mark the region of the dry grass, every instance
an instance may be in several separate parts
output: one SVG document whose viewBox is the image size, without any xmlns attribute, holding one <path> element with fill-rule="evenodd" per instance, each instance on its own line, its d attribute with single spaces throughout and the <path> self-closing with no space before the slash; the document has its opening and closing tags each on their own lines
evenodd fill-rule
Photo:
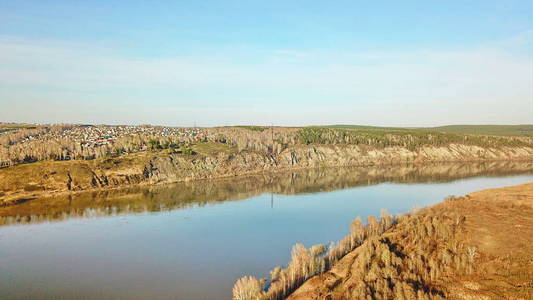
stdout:
<svg viewBox="0 0 533 300">
<path fill-rule="evenodd" d="M 253 282 L 254 292 L 241 299 L 281 299 L 298 300 L 325 299 L 329 300 L 362 299 L 533 299 L 533 183 L 521 186 L 479 192 L 463 197 L 449 197 L 442 203 L 399 218 L 396 224 L 384 211 L 380 221 L 373 217 L 369 218 L 365 227 L 359 218 L 352 223 L 350 234 L 338 243 L 329 247 L 325 253 L 320 245 L 307 249 L 300 244 L 294 246 L 291 260 L 286 269 L 277 268 L 272 271 L 271 283 L 268 289 L 256 289 L 261 280 L 248 277 L 237 282 L 236 287 L 246 281 Z"/>
<path fill-rule="evenodd" d="M 285 269 L 278 267 L 271 271 L 270 285 L 266 290 L 263 283 L 260 289 L 257 289 L 257 283 L 262 282 L 266 283 L 267 281 L 248 276 L 243 277 L 236 282 L 233 291 L 234 299 L 240 299 L 245 300 L 249 299 L 272 300 L 277 300 L 284 299 L 307 280 L 315 275 L 322 274 L 347 254 L 364 243 L 365 241 L 376 237 L 384 232 L 393 225 L 395 219 L 385 211 L 382 211 L 380 222 L 372 215 L 368 218 L 366 227 L 362 223 L 361 218 L 356 219 L 352 224 L 350 234 L 337 243 L 333 243 L 328 246 L 320 245 L 315 245 L 308 249 L 304 245 L 297 243 L 293 248 L 291 252 L 291 259 L 288 265 Z M 245 298 L 241 297 L 244 294 L 248 296 Z M 256 291 L 252 294 L 248 291 Z"/>
<path fill-rule="evenodd" d="M 237 148 L 228 144 L 211 142 L 205 142 L 203 143 L 197 143 L 192 146 L 193 151 L 202 154 L 209 155 L 213 155 L 219 153 L 233 153 L 237 151 Z"/>
<path fill-rule="evenodd" d="M 8 203 L 12 197 L 17 199 L 24 198 L 32 198 L 40 196 L 44 193 L 50 193 L 58 191 L 76 191 L 95 188 L 104 184 L 101 174 L 106 173 L 107 184 L 112 185 L 117 185 L 121 184 L 120 180 L 128 180 L 132 183 L 136 182 L 140 182 L 142 173 L 146 164 L 153 155 L 146 153 L 137 153 L 114 158 L 110 157 L 106 157 L 88 161 L 79 160 L 73 161 L 45 161 L 28 164 L 19 165 L 8 168 L 0 169 L 0 191 L 4 194 L 2 197 L 4 203 Z"/>
<path fill-rule="evenodd" d="M 533 183 L 519 186 L 478 192 L 461 198 L 450 198 L 446 201 L 433 207 L 420 210 L 416 214 L 402 216 L 396 225 L 384 234 L 371 238 L 343 258 L 329 271 L 308 281 L 287 299 L 293 300 L 312 299 L 480 299 L 532 299 L 533 293 Z"/>
</svg>

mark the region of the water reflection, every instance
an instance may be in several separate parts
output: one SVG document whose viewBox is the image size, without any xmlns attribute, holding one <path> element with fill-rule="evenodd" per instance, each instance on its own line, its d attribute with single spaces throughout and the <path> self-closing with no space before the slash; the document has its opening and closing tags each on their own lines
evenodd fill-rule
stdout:
<svg viewBox="0 0 533 300">
<path fill-rule="evenodd" d="M 147 212 L 159 212 L 213 204 L 228 201 L 240 200 L 266 193 L 272 194 L 270 206 L 274 206 L 274 194 L 297 194 L 323 192 L 377 184 L 385 182 L 404 183 L 428 183 L 447 182 L 465 178 L 480 176 L 499 176 L 526 174 L 533 174 L 533 162 L 484 162 L 482 163 L 457 163 L 418 165 L 407 165 L 383 167 L 347 168 L 331 168 L 304 170 L 229 179 L 191 182 L 160 186 L 139 186 L 125 189 L 90 192 L 75 195 L 40 199 L 0 209 L 0 225 L 10 225 L 58 221 L 74 218 L 88 218 Z"/>
</svg>

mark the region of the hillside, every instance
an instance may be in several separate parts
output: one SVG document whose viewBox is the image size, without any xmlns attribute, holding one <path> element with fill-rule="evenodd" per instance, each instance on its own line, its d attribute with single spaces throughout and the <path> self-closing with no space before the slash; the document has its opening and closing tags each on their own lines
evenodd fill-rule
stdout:
<svg viewBox="0 0 533 300">
<path fill-rule="evenodd" d="M 63 125 L 40 125 L 30 130 L 26 125 L 0 135 L 0 171 L 0 203 L 4 205 L 23 202 L 28 200 L 59 193 L 70 193 L 94 189 L 107 189 L 142 184 L 170 183 L 202 179 L 228 177 L 306 168 L 384 165 L 415 163 L 481 161 L 533 161 L 533 137 L 492 136 L 470 135 L 411 129 L 345 129 L 318 127 L 293 128 L 279 127 L 270 128 L 253 126 L 204 128 L 187 128 L 152 126 Z"/>
<path fill-rule="evenodd" d="M 475 192 L 463 197 L 449 197 L 442 203 L 395 217 L 382 212 L 380 219 L 370 216 L 364 226 L 360 217 L 353 221 L 350 227 L 350 234 L 337 243 L 328 246 L 316 245 L 306 249 L 302 244 L 296 244 L 292 249 L 290 263 L 284 268 L 274 268 L 269 281 L 249 276 L 243 277 L 236 282 L 233 291 L 233 300 L 323 300 L 378 299 L 410 300 L 443 299 L 463 300 L 476 299 L 533 299 L 533 183 L 523 185 Z"/>
<path fill-rule="evenodd" d="M 340 299 L 525 299 L 531 299 L 533 295 L 533 219 L 533 183 L 518 186 L 480 191 L 460 198 L 453 198 L 414 214 L 401 217 L 395 226 L 380 236 L 370 239 L 340 260 L 331 270 L 308 281 L 291 295 L 287 300 Z"/>
<path fill-rule="evenodd" d="M 0 167 L 4 167 L 49 160 L 59 161 L 82 160 L 92 160 L 104 157 L 113 157 L 143 152 L 157 152 L 163 150 L 192 153 L 191 144 L 208 143 L 214 150 L 224 148 L 234 148 L 238 150 L 256 151 L 265 154 L 276 155 L 291 147 L 313 144 L 318 145 L 354 145 L 376 149 L 398 146 L 413 150 L 426 146 L 437 147 L 459 144 L 470 146 L 489 147 L 533 147 L 533 138 L 521 135 L 509 129 L 497 131 L 501 134 L 511 133 L 507 136 L 475 135 L 470 134 L 446 132 L 436 129 L 424 129 L 359 126 L 336 126 L 340 128 L 318 126 L 304 127 L 279 127 L 239 126 L 204 128 L 191 128 L 156 126 L 147 125 L 137 126 L 89 125 L 66 124 L 44 125 L 8 124 L 0 134 Z M 519 132 L 527 132 L 526 126 Z"/>
</svg>

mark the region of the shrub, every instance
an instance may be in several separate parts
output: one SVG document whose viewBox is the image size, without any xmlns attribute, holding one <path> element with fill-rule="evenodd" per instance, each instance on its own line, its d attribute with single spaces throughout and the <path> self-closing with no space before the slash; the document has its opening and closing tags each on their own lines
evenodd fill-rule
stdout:
<svg viewBox="0 0 533 300">
<path fill-rule="evenodd" d="M 261 294 L 263 289 L 263 286 L 260 280 L 252 276 L 246 276 L 239 279 L 235 284 L 233 288 L 233 300 L 246 300 L 253 299 Z"/>
</svg>

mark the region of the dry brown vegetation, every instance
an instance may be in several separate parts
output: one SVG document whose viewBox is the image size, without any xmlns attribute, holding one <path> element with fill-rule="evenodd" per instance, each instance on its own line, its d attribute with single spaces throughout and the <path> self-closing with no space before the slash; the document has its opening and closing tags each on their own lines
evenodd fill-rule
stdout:
<svg viewBox="0 0 533 300">
<path fill-rule="evenodd" d="M 248 150 L 274 154 L 278 154 L 285 149 L 292 145 L 298 144 L 297 132 L 301 130 L 300 128 L 274 127 L 263 127 L 241 126 L 237 126 L 235 127 L 221 127 L 209 128 L 210 134 L 218 137 L 217 140 L 233 145 L 239 149 L 237 150 Z"/>
<path fill-rule="evenodd" d="M 520 186 L 482 191 L 458 198 L 450 197 L 440 204 L 401 216 L 387 232 L 368 235 L 362 244 L 336 262 L 329 270 L 308 280 L 286 299 L 295 300 L 387 299 L 533 299 L 533 183 Z M 303 254 L 300 246 L 287 269 L 297 262 L 301 266 L 302 257 L 313 256 L 308 252 Z M 246 299 L 284 299 L 284 297 L 268 298 L 273 285 L 269 289 Z"/>
<path fill-rule="evenodd" d="M 298 243 L 293 248 L 291 252 L 291 260 L 286 268 L 278 267 L 271 271 L 271 276 L 268 289 L 263 290 L 263 283 L 267 280 L 258 279 L 254 277 L 246 276 L 237 281 L 233 290 L 233 300 L 257 299 L 266 300 L 273 300 L 284 299 L 308 279 L 316 275 L 321 274 L 327 270 L 349 252 L 358 247 L 367 240 L 377 236 L 386 231 L 395 221 L 394 217 L 390 215 L 385 211 L 382 211 L 379 222 L 373 215 L 368 217 L 366 226 L 364 226 L 360 217 L 354 220 L 350 227 L 350 234 L 337 243 L 333 243 L 327 246 L 321 245 L 317 245 L 313 246 L 308 249 L 303 245 Z"/>
<path fill-rule="evenodd" d="M 220 147 L 232 147 L 239 151 L 254 151 L 268 155 L 277 155 L 292 146 L 315 144 L 316 145 L 356 145 L 373 149 L 382 149 L 388 147 L 402 147 L 412 151 L 425 146 L 438 147 L 457 144 L 490 148 L 507 147 L 533 147 L 533 139 L 529 137 L 512 137 L 471 135 L 414 129 L 339 128 L 309 127 L 298 128 L 246 126 L 220 127 L 199 129 L 155 126 L 112 126 L 52 125 L 14 126 L 0 133 L 0 167 L 7 167 L 22 163 L 27 163 L 45 160 L 89 160 L 101 157 L 122 155 L 138 152 L 180 148 L 194 142 L 207 142 Z M 102 138 L 112 131 L 113 137 Z M 95 132 L 99 132 L 95 138 Z"/>
</svg>

